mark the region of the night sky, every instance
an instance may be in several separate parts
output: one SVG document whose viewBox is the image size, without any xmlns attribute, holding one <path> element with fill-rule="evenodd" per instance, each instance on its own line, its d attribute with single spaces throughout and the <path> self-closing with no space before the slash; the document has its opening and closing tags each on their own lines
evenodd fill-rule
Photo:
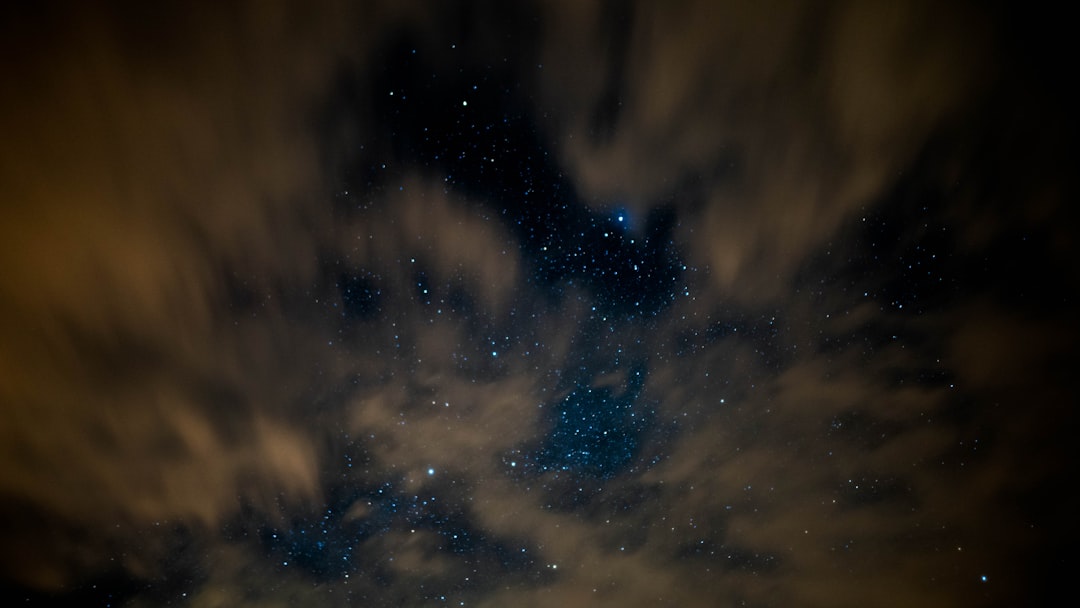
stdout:
<svg viewBox="0 0 1080 608">
<path fill-rule="evenodd" d="M 1073 239 L 1078 230 L 1073 28 L 1062 15 L 1026 3 L 485 1 L 457 2 L 13 3 L 0 18 L 0 603 L 5 606 L 378 607 L 833 607 L 1042 606 L 1075 594 L 1077 528 L 1076 467 L 1080 269 Z"/>
</svg>

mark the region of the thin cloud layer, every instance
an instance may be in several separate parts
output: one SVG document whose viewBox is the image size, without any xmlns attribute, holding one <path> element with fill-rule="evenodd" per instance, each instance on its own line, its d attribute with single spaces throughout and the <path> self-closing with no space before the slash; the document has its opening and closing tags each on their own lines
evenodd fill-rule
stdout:
<svg viewBox="0 0 1080 608">
<path fill-rule="evenodd" d="M 228 9 L 21 9 L 3 30 L 13 92 L 2 101 L 0 265 L 0 592 L 11 601 L 211 606 L 424 606 L 1010 605 L 1053 596 L 1075 528 L 1062 491 L 1070 464 L 1064 442 L 1073 416 L 1070 213 L 1068 176 L 1028 161 L 1005 173 L 1011 144 L 1043 144 L 1036 157 L 1054 159 L 1057 139 L 1031 113 L 1054 88 L 1023 78 L 1037 54 L 1018 52 L 1012 20 L 979 7 L 845 3 L 777 7 L 559 2 L 519 6 L 466 2 L 449 5 L 297 6 L 259 3 Z M 1060 285 L 1038 279 L 1038 268 L 1054 270 Z"/>
<path fill-rule="evenodd" d="M 620 199 L 639 209 L 668 198 L 688 214 L 680 232 L 697 258 L 709 266 L 711 291 L 723 299 L 754 302 L 784 296 L 787 282 L 808 254 L 822 246 L 852 214 L 874 203 L 912 160 L 940 124 L 981 93 L 986 76 L 988 17 L 975 10 L 918 3 L 899 7 L 883 3 L 792 4 L 784 6 L 701 2 L 656 6 L 638 5 L 602 10 L 566 9 L 580 19 L 551 19 L 558 31 L 546 51 L 542 80 L 561 121 L 560 150 L 586 192 L 600 199 Z M 611 58 L 619 47 L 626 56 Z"/>
</svg>

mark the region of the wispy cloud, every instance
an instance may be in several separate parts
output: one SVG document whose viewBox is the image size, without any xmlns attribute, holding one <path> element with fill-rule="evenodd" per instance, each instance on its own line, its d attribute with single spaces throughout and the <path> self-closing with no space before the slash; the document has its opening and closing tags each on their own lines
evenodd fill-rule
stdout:
<svg viewBox="0 0 1080 608">
<path fill-rule="evenodd" d="M 993 172 L 1007 156 L 979 141 L 1025 141 L 1022 128 L 986 133 L 1015 77 L 991 60 L 1008 54 L 999 16 L 974 7 L 845 3 L 774 6 L 559 2 L 533 6 L 328 6 L 318 12 L 277 2 L 229 9 L 21 12 L 3 29 L 13 91 L 0 102 L 0 210 L 0 578 L 13 595 L 114 599 L 132 605 L 582 605 L 1010 605 L 1061 565 L 1054 529 L 1072 512 L 1053 500 L 1069 469 L 1062 442 L 1072 422 L 1070 264 L 1065 177 L 1026 165 L 1004 176 Z M 1031 277 L 1043 263 L 1059 274 L 1061 292 Z"/>
</svg>

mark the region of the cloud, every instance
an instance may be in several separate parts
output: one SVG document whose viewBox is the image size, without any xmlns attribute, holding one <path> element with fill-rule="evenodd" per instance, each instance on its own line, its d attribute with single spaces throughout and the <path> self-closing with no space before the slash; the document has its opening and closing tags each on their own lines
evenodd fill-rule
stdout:
<svg viewBox="0 0 1080 608">
<path fill-rule="evenodd" d="M 985 63 L 999 51 L 991 18 L 961 6 L 844 3 L 787 6 L 555 2 L 538 7 L 331 5 L 323 11 L 265 2 L 199 13 L 141 8 L 135 13 L 20 14 L 5 43 L 19 89 L 1 102 L 0 395 L 0 563 L 4 582 L 21 592 L 94 593 L 112 577 L 128 605 L 422 605 L 437 600 L 460 605 L 953 605 L 958 601 L 1015 602 L 1058 556 L 1051 486 L 1068 476 L 1060 439 L 1072 420 L 1069 348 L 1076 324 L 1060 304 L 1040 309 L 1048 289 L 1023 272 L 1068 250 L 1060 181 L 1049 177 L 1026 206 L 1002 193 L 982 207 L 987 159 L 971 152 L 971 136 L 996 110 L 981 94 L 1007 88 Z M 1009 578 L 1017 558 L 1046 548 L 1049 556 Z M 1019 195 L 1029 193 L 1027 170 L 999 179 Z M 1030 244 L 1010 250 L 1014 219 Z M 654 275 L 623 278 L 655 256 Z M 641 227 L 671 216 L 673 233 Z M 464 162 L 483 144 L 482 169 Z M 580 456 L 609 446 L 619 457 Z M 477 89 L 464 112 L 458 91 Z M 592 439 L 612 430 L 622 442 Z"/>
<path fill-rule="evenodd" d="M 269 347 L 266 336 L 246 334 L 230 313 L 230 282 L 239 277 L 270 277 L 283 282 L 313 280 L 318 236 L 330 217 L 308 201 L 326 192 L 318 152 L 304 119 L 325 85 L 334 52 L 348 30 L 330 14 L 304 19 L 284 5 L 260 5 L 206 15 L 205 23 L 163 7 L 127 16 L 77 8 L 61 16 L 23 15 L 15 21 L 23 30 L 11 41 L 18 91 L 4 99 L 4 223 L 0 240 L 3 346 L 0 350 L 3 451 L 0 490 L 53 517 L 91 527 L 136 526 L 169 519 L 213 527 L 237 508 L 238 493 L 251 492 L 271 501 L 281 492 L 298 498 L 316 493 L 317 450 L 280 415 L 291 401 L 287 376 L 278 376 L 282 391 L 256 388 L 289 365 L 281 353 L 255 352 Z M 313 337 L 285 329 L 284 340 L 303 350 Z M 50 586 L 68 582 L 67 573 L 35 577 Z M 270 302 L 266 315 L 281 317 L 277 302 Z M 47 48 L 35 36 L 55 42 Z"/>
<path fill-rule="evenodd" d="M 875 203 L 947 118 L 978 94 L 987 77 L 981 58 L 987 44 L 988 26 L 983 17 L 952 6 L 863 3 L 799 4 L 782 6 L 693 2 L 659 6 L 637 4 L 615 11 L 568 9 L 573 18 L 557 19 L 545 53 L 542 90 L 551 94 L 545 101 L 560 110 L 552 120 L 560 134 L 562 158 L 590 198 L 620 200 L 639 208 L 670 200 L 684 213 L 678 239 L 709 272 L 711 293 L 731 301 L 755 303 L 781 298 L 788 280 L 806 256 L 826 242 L 852 214 Z M 625 61 L 609 60 L 603 43 L 623 35 L 628 39 Z M 607 114 L 614 127 L 602 132 L 588 122 L 592 115 L 579 107 Z M 620 102 L 615 107 L 602 105 L 613 89 Z"/>
</svg>

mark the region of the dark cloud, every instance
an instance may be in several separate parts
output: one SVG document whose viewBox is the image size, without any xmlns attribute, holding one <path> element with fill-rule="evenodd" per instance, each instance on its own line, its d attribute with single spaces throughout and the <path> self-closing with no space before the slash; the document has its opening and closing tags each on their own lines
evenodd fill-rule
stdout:
<svg viewBox="0 0 1080 608">
<path fill-rule="evenodd" d="M 1060 27 L 1005 6 L 841 2 L 787 5 L 455 2 L 300 5 L 258 2 L 226 8 L 37 6 L 16 8 L 1 30 L 10 92 L 0 102 L 0 210 L 0 595 L 22 604 L 419 606 L 1013 605 L 1046 602 L 1065 588 L 1075 530 L 1070 487 L 1076 282 L 1068 143 L 1075 132 L 1067 90 L 1050 78 Z"/>
</svg>

